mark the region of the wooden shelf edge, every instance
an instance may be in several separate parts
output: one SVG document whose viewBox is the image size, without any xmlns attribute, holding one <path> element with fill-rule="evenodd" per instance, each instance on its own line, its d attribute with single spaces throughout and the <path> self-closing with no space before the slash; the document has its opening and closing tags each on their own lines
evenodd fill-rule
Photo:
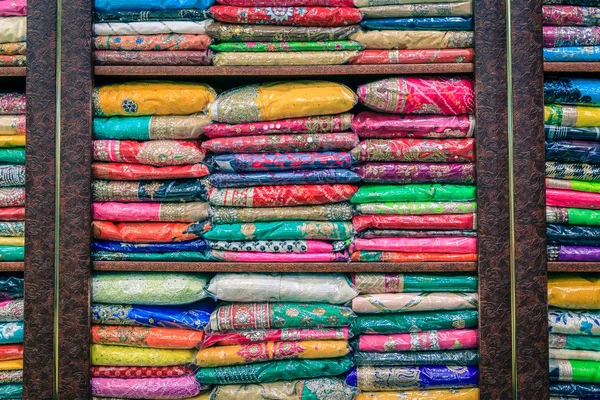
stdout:
<svg viewBox="0 0 600 400">
<path fill-rule="evenodd" d="M 548 272 L 600 272 L 600 262 L 548 262 Z"/>
<path fill-rule="evenodd" d="M 218 262 L 138 262 L 116 261 L 94 261 L 93 268 L 97 271 L 167 271 L 190 272 L 477 272 L 477 262 L 431 262 L 409 263 L 279 263 L 240 263 Z"/>
<path fill-rule="evenodd" d="M 600 62 L 544 62 L 544 71 L 547 72 L 600 72 Z"/>
<path fill-rule="evenodd" d="M 475 71 L 472 63 L 457 64 L 441 63 L 439 64 L 405 64 L 383 65 L 363 65 L 301 66 L 271 66 L 253 67 L 237 66 L 229 67 L 207 66 L 94 66 L 95 75 L 102 76 L 304 76 L 327 75 L 375 75 L 398 74 L 429 74 L 452 73 L 469 73 Z"/>
<path fill-rule="evenodd" d="M 0 67 L 0 77 L 5 76 L 20 76 L 25 77 L 26 75 L 26 67 Z"/>
<path fill-rule="evenodd" d="M 23 272 L 24 270 L 24 262 L 0 262 L 0 271 L 12 271 Z"/>
</svg>

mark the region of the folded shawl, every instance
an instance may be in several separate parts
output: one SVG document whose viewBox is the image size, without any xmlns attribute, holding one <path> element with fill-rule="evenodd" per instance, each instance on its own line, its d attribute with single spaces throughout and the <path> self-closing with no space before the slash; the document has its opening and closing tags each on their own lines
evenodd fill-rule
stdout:
<svg viewBox="0 0 600 400">
<path fill-rule="evenodd" d="M 210 12 L 207 10 L 191 9 L 175 9 L 171 10 L 160 10 L 154 11 L 148 10 L 126 11 L 94 11 L 94 21 L 101 22 L 133 22 L 150 21 L 173 20 L 202 20 L 210 18 Z"/>
<path fill-rule="evenodd" d="M 355 211 L 359 214 L 403 215 L 420 215 L 443 214 L 464 214 L 475 213 L 477 208 L 476 202 L 385 202 L 381 203 L 364 203 L 355 205 Z"/>
<path fill-rule="evenodd" d="M 427 17 L 419 16 L 415 18 L 392 18 L 388 16 L 387 18 L 375 19 L 367 19 L 361 22 L 361 28 L 365 29 L 382 30 L 392 30 L 397 31 L 401 30 L 422 31 L 432 30 L 445 31 L 450 31 L 473 30 L 473 22 L 472 18 L 447 16 L 439 17 Z"/>
<path fill-rule="evenodd" d="M 135 222 L 115 223 L 107 221 L 94 221 L 92 226 L 95 239 L 136 243 L 158 243 L 181 242 L 198 239 L 202 237 L 213 226 L 208 222 L 184 223 L 143 223 Z"/>
<path fill-rule="evenodd" d="M 294 42 L 230 42 L 211 44 L 210 48 L 215 51 L 220 52 L 233 52 L 237 53 L 252 52 L 264 53 L 297 52 L 302 52 L 304 53 L 316 51 L 320 52 L 339 51 L 346 51 L 361 50 L 365 47 L 358 42 L 347 40 L 334 40 L 330 41 Z"/>
<path fill-rule="evenodd" d="M 548 317 L 549 333 L 553 333 L 573 335 L 600 336 L 600 312 L 596 311 L 577 311 L 554 308 L 550 308 L 548 312 Z"/>
<path fill-rule="evenodd" d="M 549 25 L 564 26 L 591 26 L 600 25 L 600 8 L 594 7 L 570 6 L 543 6 L 543 24 L 547 26 Z"/>
<path fill-rule="evenodd" d="M 206 27 L 212 23 L 211 19 L 198 21 L 154 21 L 132 22 L 102 22 L 94 24 L 94 33 L 99 36 L 120 35 L 147 35 L 177 33 L 180 34 L 190 34 L 203 35 L 206 31 Z"/>
<path fill-rule="evenodd" d="M 462 262 L 477 261 L 477 253 L 462 253 L 458 254 L 450 253 L 428 253 L 418 252 L 414 253 L 400 252 L 374 251 L 357 251 L 352 254 L 352 261 L 357 262 L 380 262 L 391 263 L 414 262 Z"/>
<path fill-rule="evenodd" d="M 360 52 L 358 56 L 350 60 L 349 64 L 360 65 L 383 64 L 410 64 L 433 63 L 472 63 L 474 58 L 474 53 L 473 49 L 433 49 L 419 50 L 415 49 L 413 50 L 364 50 Z"/>
<path fill-rule="evenodd" d="M 125 35 L 95 36 L 93 43 L 93 50 L 128 51 L 155 52 L 171 51 L 175 52 L 184 51 L 198 51 L 207 50 L 212 40 L 209 36 L 198 34 L 172 34 L 134 35 Z"/>
<path fill-rule="evenodd" d="M 352 220 L 355 231 L 359 232 L 370 228 L 383 229 L 416 229 L 449 230 L 466 229 L 471 230 L 476 228 L 476 214 L 444 214 L 440 215 L 355 215 Z M 363 248 L 359 250 L 391 250 L 389 247 L 381 248 Z M 420 239 L 406 239 L 405 242 L 419 242 Z M 444 240 L 437 241 L 441 245 L 447 241 Z M 458 239 L 463 243 L 469 243 L 469 241 L 462 240 Z M 427 239 L 422 241 L 426 243 Z M 392 242 L 397 241 L 392 239 Z"/>
<path fill-rule="evenodd" d="M 296 220 L 313 221 L 347 221 L 351 220 L 353 213 L 353 206 L 347 203 L 337 203 L 327 205 L 307 206 L 281 207 L 249 208 L 225 207 L 214 207 L 213 210 L 212 220 L 214 224 L 227 224 L 243 222 L 292 221 Z"/>
<path fill-rule="evenodd" d="M 213 4 L 213 0 L 126 0 L 94 0 L 94 7 L 96 11 L 123 11 L 134 10 L 132 11 L 143 10 L 155 11 L 164 10 L 193 9 L 199 9 L 201 10 L 209 8 Z"/>
<path fill-rule="evenodd" d="M 471 201 L 475 200 L 475 186 L 465 185 L 439 184 L 407 184 L 405 185 L 366 185 L 360 186 L 358 190 L 350 200 L 351 203 L 395 202 L 410 201 L 416 202 L 425 201 Z"/>
<path fill-rule="evenodd" d="M 319 153 L 313 152 L 311 153 L 283 153 L 261 154 L 223 154 L 212 157 L 207 160 L 207 164 L 218 171 L 235 172 L 283 171 L 288 170 L 313 169 L 325 169 L 332 168 L 347 169 L 351 167 L 354 162 L 351 154 L 347 152 L 325 152 Z M 2 153 L 0 148 L 0 162 Z"/>
<path fill-rule="evenodd" d="M 548 178 L 568 179 L 572 179 L 584 181 L 595 181 L 600 180 L 600 166 L 590 164 L 574 163 L 546 162 L 545 169 L 545 173 Z"/>
<path fill-rule="evenodd" d="M 117 117 L 103 118 L 97 117 L 93 119 L 93 129 L 94 139 L 140 140 L 141 141 L 149 140 L 182 139 L 197 139 L 203 135 L 205 129 L 211 122 L 210 118 L 205 114 L 199 113 L 185 116 L 172 115 L 168 116 Z"/>
<path fill-rule="evenodd" d="M 217 53 L 213 58 L 213 65 L 218 66 L 283 66 L 294 65 L 298 66 L 319 65 L 341 65 L 346 64 L 359 55 L 358 51 L 310 51 L 306 52 L 270 53 L 245 52 L 231 53 Z"/>
<path fill-rule="evenodd" d="M 92 366 L 91 371 L 92 377 L 113 378 L 121 378 L 125 379 L 140 378 L 164 378 L 194 375 L 194 369 L 187 366 L 146 367 L 136 367 L 126 366 L 122 367 L 110 366 Z"/>
<path fill-rule="evenodd" d="M 208 198 L 206 185 L 199 179 L 178 179 L 174 180 L 160 180 L 156 181 L 144 180 L 139 181 L 135 180 L 131 181 L 97 180 L 92 182 L 92 189 L 94 201 L 129 202 L 135 203 L 148 202 L 166 202 L 173 203 L 206 201 Z"/>
<path fill-rule="evenodd" d="M 106 397 L 123 397 L 139 399 L 154 399 L 158 398 L 169 399 L 183 399 L 198 395 L 200 391 L 208 388 L 208 386 L 198 383 L 193 376 L 184 376 L 180 377 L 158 378 L 134 378 L 130 379 L 108 378 L 95 377 L 91 379 L 91 394 L 95 396 Z"/>
<path fill-rule="evenodd" d="M 596 226 L 600 226 L 600 210 L 595 210 L 574 208 L 546 207 L 546 219 L 547 223 L 556 224 L 585 225 Z"/>
<path fill-rule="evenodd" d="M 579 128 L 555 126 L 551 126 L 547 125 L 545 128 L 546 140 L 572 140 L 595 141 L 600 141 L 600 127 L 589 127 Z"/>
<path fill-rule="evenodd" d="M 359 30 L 359 26 L 355 25 L 340 27 L 305 27 L 283 26 L 259 25 L 244 25 L 230 24 L 219 22 L 214 22 L 207 27 L 206 34 L 220 42 L 256 42 L 307 41 L 305 42 L 340 40 L 344 40 Z"/>
<path fill-rule="evenodd" d="M 478 310 L 459 310 L 457 311 L 434 311 L 407 313 L 381 315 L 377 314 L 371 315 L 359 315 L 355 324 L 355 329 L 357 333 L 364 334 L 373 334 L 402 333 L 444 329 L 457 329 L 474 328 L 477 326 L 478 314 Z"/>
<path fill-rule="evenodd" d="M 544 47 L 563 47 L 586 46 L 596 46 L 600 44 L 600 27 L 589 27 L 567 26 L 543 26 L 543 41 Z"/>
<path fill-rule="evenodd" d="M 593 246 L 589 245 L 585 246 L 569 245 L 547 245 L 548 261 L 581 262 L 595 262 L 600 261 L 600 246 Z"/>
<path fill-rule="evenodd" d="M 309 240 L 321 240 L 336 241 L 349 239 L 353 236 L 354 232 L 352 224 L 345 222 L 303 221 L 282 221 L 278 222 L 259 222 L 253 223 L 218 225 L 213 226 L 211 230 L 202 234 L 205 239 L 212 240 Z M 194 233 L 190 232 L 190 235 L 197 235 L 201 232 Z M 173 239 L 178 239 L 180 235 L 176 234 Z"/>
<path fill-rule="evenodd" d="M 374 163 L 369 162 L 355 167 L 352 170 L 362 177 L 363 182 L 370 183 L 425 183 L 429 182 L 436 183 L 474 183 L 475 179 L 475 163 L 410 163 L 380 162 Z"/>
<path fill-rule="evenodd" d="M 213 186 L 217 188 L 240 187 L 246 187 L 266 185 L 290 185 L 313 184 L 334 184 L 357 183 L 361 181 L 361 177 L 357 174 L 349 170 L 333 168 L 334 169 L 306 170 L 271 172 L 239 173 L 215 173 L 210 175 L 207 180 Z"/>
<path fill-rule="evenodd" d="M 195 350 L 191 349 L 160 349 L 152 348 L 111 345 L 91 344 L 91 352 L 90 361 L 92 366 L 158 366 L 156 367 L 190 364 L 194 363 Z"/>
<path fill-rule="evenodd" d="M 584 46 L 582 47 L 578 46 L 576 47 L 566 47 L 544 48 L 543 50 L 544 62 L 596 62 L 600 61 L 600 46 Z"/>
<path fill-rule="evenodd" d="M 27 16 L 11 16 L 7 17 L 0 18 L 0 43 L 6 43 L 25 42 L 27 39 Z"/>
<path fill-rule="evenodd" d="M 550 276 L 548 283 L 548 303 L 550 306 L 570 309 L 589 310 L 600 309 L 600 277 L 594 276 L 582 276 L 570 274 L 558 275 Z"/>
<path fill-rule="evenodd" d="M 358 134 L 360 138 L 391 138 L 395 137 L 436 138 L 453 138 L 472 137 L 474 133 L 475 121 L 473 115 L 459 115 L 453 116 L 431 115 L 394 115 L 371 112 L 361 112 L 352 120 L 352 130 Z"/>
<path fill-rule="evenodd" d="M 101 179 L 123 181 L 129 181 L 161 179 L 199 178 L 209 175 L 209 171 L 206 165 L 202 164 L 197 164 L 177 166 L 171 166 L 157 167 L 140 164 L 112 163 L 96 162 L 92 164 L 93 177 L 97 179 Z M 105 185 L 110 185 L 106 181 Z"/>
<path fill-rule="evenodd" d="M 546 151 L 546 160 L 552 161 L 598 164 L 600 163 L 600 143 L 596 142 L 582 141 L 547 141 L 545 145 Z"/>
<path fill-rule="evenodd" d="M 125 203 L 107 202 L 105 203 L 93 203 L 93 218 L 97 220 L 128 221 L 151 221 L 174 222 L 190 222 L 208 219 L 210 211 L 207 203 L 196 202 L 172 204 L 173 203 Z"/>
<path fill-rule="evenodd" d="M 600 126 L 600 107 L 581 106 L 548 104 L 544 106 L 544 116 L 545 124 L 557 126 L 576 127 L 591 127 Z"/>
<path fill-rule="evenodd" d="M 396 400 L 400 399 L 405 400 L 478 400 L 480 395 L 478 388 L 471 388 L 457 389 L 450 389 L 406 391 L 370 392 L 363 392 L 357 396 L 355 400 Z"/>
<path fill-rule="evenodd" d="M 388 293 L 361 295 L 352 299 L 352 308 L 355 313 L 360 314 L 381 314 L 443 310 L 456 310 L 477 309 L 478 305 L 478 294 L 474 293 L 457 293 L 435 292 L 423 292 L 419 293 Z"/>
<path fill-rule="evenodd" d="M 396 139 L 370 139 L 363 141 L 355 148 L 351 152 L 354 158 L 362 162 L 386 161 L 405 162 L 442 162 L 467 163 L 475 161 L 475 139 L 438 139 L 434 140 L 428 139 L 412 139 L 398 138 Z"/>
<path fill-rule="evenodd" d="M 280 341 L 278 342 L 305 340 L 348 340 L 351 335 L 348 327 L 340 328 L 297 328 L 279 329 L 257 330 L 242 332 L 215 332 L 208 334 L 201 346 L 206 347 L 215 345 L 220 346 L 224 346 L 238 344 L 247 344 L 264 342 L 269 341 Z"/>
<path fill-rule="evenodd" d="M 450 2 L 446 1 L 442 3 L 440 0 L 434 0 L 427 2 L 422 1 L 416 4 L 404 4 L 407 3 L 417 3 L 413 0 L 409 1 L 389 1 L 372 3 L 366 4 L 363 8 L 362 4 L 360 9 L 364 15 L 365 20 L 377 18 L 422 17 L 439 17 L 460 16 L 467 17 L 472 15 L 472 5 L 471 1 L 457 0 Z M 357 3 L 361 0 L 355 2 Z"/>
<path fill-rule="evenodd" d="M 357 135 L 353 133 L 321 133 L 319 134 L 309 134 L 277 135 L 269 136 L 255 135 L 246 137 L 218 138 L 206 141 L 202 143 L 202 148 L 213 153 L 253 153 L 296 152 L 345 151 L 351 150 L 359 144 L 359 140 Z"/>
</svg>

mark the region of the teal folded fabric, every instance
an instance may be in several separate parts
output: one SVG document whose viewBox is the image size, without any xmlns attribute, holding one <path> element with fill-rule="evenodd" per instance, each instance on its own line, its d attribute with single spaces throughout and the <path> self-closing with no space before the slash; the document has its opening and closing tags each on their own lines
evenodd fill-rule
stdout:
<svg viewBox="0 0 600 400">
<path fill-rule="evenodd" d="M 303 239 L 328 240 L 345 240 L 351 238 L 353 234 L 353 227 L 351 223 L 347 222 L 311 221 L 283 221 L 281 222 L 267 222 L 245 223 L 216 225 L 209 231 L 204 234 L 204 238 L 210 240 L 231 240 L 235 241 L 244 240 L 299 240 Z"/>
<path fill-rule="evenodd" d="M 7 323 L 0 323 L 0 344 L 4 344 L 23 343 L 23 322 L 11 322 Z"/>
</svg>

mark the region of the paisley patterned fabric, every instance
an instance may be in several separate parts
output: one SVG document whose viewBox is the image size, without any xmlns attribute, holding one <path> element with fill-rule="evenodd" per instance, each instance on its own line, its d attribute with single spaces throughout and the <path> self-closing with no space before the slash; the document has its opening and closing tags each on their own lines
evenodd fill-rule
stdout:
<svg viewBox="0 0 600 400">
<path fill-rule="evenodd" d="M 105 36 L 99 35 L 94 37 L 93 46 L 93 50 L 130 51 L 151 51 L 155 52 L 162 51 L 198 51 L 207 50 L 212 40 L 209 36 L 201 34 L 191 34 L 172 33 L 168 34 L 138 35 L 109 35 Z"/>
<path fill-rule="evenodd" d="M 352 169 L 361 177 L 363 182 L 370 183 L 423 183 L 427 182 L 438 183 L 475 183 L 475 164 L 471 163 L 458 164 L 450 163 L 407 163 L 383 162 L 371 163 L 367 162 Z"/>
<path fill-rule="evenodd" d="M 450 139 L 440 140 L 418 139 L 408 139 L 401 138 L 388 140 L 382 139 L 371 139 L 363 141 L 351 152 L 354 158 L 362 162 L 385 161 L 408 162 L 445 162 L 466 163 L 474 161 L 475 157 L 474 151 L 475 143 L 475 139 Z"/>
<path fill-rule="evenodd" d="M 329 8 L 321 7 L 256 7 L 222 6 L 213 6 L 210 10 L 213 17 L 218 21 L 227 23 L 248 24 L 252 24 L 305 26 L 326 27 L 345 26 L 359 23 L 362 19 L 362 14 L 357 8 L 343 7 L 333 7 Z"/>
<path fill-rule="evenodd" d="M 289 52 L 304 52 L 317 51 L 321 52 L 328 51 L 343 51 L 362 50 L 363 46 L 358 42 L 347 40 L 339 40 L 335 41 L 298 42 L 228 42 L 209 45 L 212 50 L 220 52 L 257 52 L 261 53 L 266 52 L 272 53 Z"/>
<path fill-rule="evenodd" d="M 281 207 L 311 205 L 329 204 L 341 202 L 349 200 L 357 190 L 357 186 L 351 185 L 299 185 L 277 186 L 260 186 L 248 188 L 233 188 L 221 189 L 213 188 L 209 190 L 208 199 L 210 203 L 215 206 L 260 207 Z"/>
<path fill-rule="evenodd" d="M 217 385 L 210 397 L 214 400 L 238 400 L 257 399 L 261 397 L 270 398 L 275 398 L 279 397 L 291 400 L 329 400 L 332 396 L 337 400 L 352 400 L 356 394 L 356 389 L 348 386 L 341 380 L 333 378 L 317 378 L 317 379 L 282 381 L 267 383 L 248 384 L 238 385 Z"/>
<path fill-rule="evenodd" d="M 95 140 L 93 143 L 94 160 L 99 161 L 120 162 L 158 166 L 181 165 L 200 163 L 204 158 L 205 152 L 196 142 L 176 141 L 160 141 L 162 140 L 143 142 L 112 140 Z"/>
<path fill-rule="evenodd" d="M 143 399 L 154 399 L 158 398 L 177 399 L 183 399 L 197 395 L 202 390 L 206 389 L 207 386 L 199 384 L 193 376 L 184 376 L 182 377 L 156 378 L 136 378 L 128 379 L 95 377 L 91 379 L 91 392 L 93 396 L 108 397 L 121 397 Z"/>
<path fill-rule="evenodd" d="M 135 202 L 179 202 L 207 201 L 207 189 L 201 180 L 197 179 L 180 179 L 178 180 L 136 181 L 92 181 L 92 188 L 94 201 Z M 172 206 L 164 209 L 175 210 Z"/>
<path fill-rule="evenodd" d="M 429 292 L 433 291 L 444 292 L 472 292 L 477 291 L 477 287 L 478 281 L 477 276 L 472 275 L 450 274 L 439 275 L 423 274 L 379 273 L 354 273 L 351 275 L 353 283 L 358 291 L 362 294 L 393 293 L 410 292 Z"/>
<path fill-rule="evenodd" d="M 280 222 L 272 222 L 240 223 L 224 225 L 214 225 L 211 230 L 203 234 L 204 238 L 210 240 L 319 240 L 334 241 L 350 239 L 354 233 L 354 231 L 351 223 L 344 222 L 300 221 L 284 221 Z"/>
<path fill-rule="evenodd" d="M 226 332 L 222 333 L 218 332 L 214 332 L 208 335 L 202 344 L 203 347 L 208 347 L 214 345 L 226 346 L 238 344 L 244 344 L 259 343 L 269 341 L 276 341 L 280 342 L 306 340 L 348 340 L 351 334 L 347 326 L 340 328 L 299 328 L 258 330 Z"/>
<path fill-rule="evenodd" d="M 353 213 L 353 209 L 352 205 L 345 203 L 336 203 L 336 204 L 312 206 L 278 207 L 252 208 L 214 207 L 212 219 L 215 224 L 225 224 L 241 222 L 291 221 L 298 220 L 327 221 L 347 221 L 351 220 Z"/>
<path fill-rule="evenodd" d="M 452 351 L 431 351 L 409 352 L 386 353 L 366 352 L 358 352 L 354 354 L 354 360 L 357 367 L 363 367 L 367 366 L 380 367 L 389 366 L 393 367 L 406 366 L 447 366 L 451 367 L 458 366 L 478 366 L 478 354 L 477 350 L 454 350 Z"/>
<path fill-rule="evenodd" d="M 218 42 L 273 42 L 278 43 L 282 41 L 290 42 L 297 41 L 304 41 L 309 42 L 322 41 L 345 40 L 350 36 L 359 30 L 359 26 L 355 25 L 339 27 L 305 27 L 260 25 L 242 25 L 230 24 L 219 22 L 215 22 L 207 27 L 206 34 L 210 36 Z"/>
<path fill-rule="evenodd" d="M 359 144 L 359 140 L 355 133 L 334 133 L 332 134 L 307 134 L 263 136 L 257 136 L 212 139 L 202 143 L 202 148 L 213 153 L 252 153 L 287 152 L 346 151 L 351 150 Z"/>
<path fill-rule="evenodd" d="M 234 172 L 284 171 L 289 170 L 312 169 L 325 169 L 332 168 L 347 169 L 351 167 L 354 161 L 350 153 L 323 152 L 321 153 L 284 153 L 262 154 L 235 154 L 217 155 L 208 160 L 209 165 L 220 171 Z M 0 162 L 2 154 L 0 148 Z"/>
<path fill-rule="evenodd" d="M 422 17 L 435 17 L 458 16 L 468 17 L 472 15 L 472 1 L 462 1 L 442 2 L 437 0 L 430 2 L 421 2 L 414 4 L 404 4 L 405 2 L 393 2 L 389 1 L 385 2 L 379 2 L 362 6 L 360 10 L 363 12 L 365 20 L 376 18 Z"/>
<path fill-rule="evenodd" d="M 448 387 L 469 387 L 476 386 L 478 382 L 478 371 L 477 367 L 422 366 L 418 367 L 359 367 L 352 371 L 346 378 L 346 382 L 352 386 L 356 386 L 361 390 L 371 391 L 386 390 L 417 389 L 436 389 Z"/>
<path fill-rule="evenodd" d="M 198 347 L 203 343 L 204 337 L 204 332 L 184 329 L 131 326 L 94 325 L 91 330 L 91 343 L 98 344 L 126 346 L 159 348 L 163 349 L 192 349 Z"/>
<path fill-rule="evenodd" d="M 182 242 L 201 238 L 205 233 L 211 229 L 211 224 L 207 222 L 185 223 L 138 223 L 134 222 L 126 223 L 115 223 L 107 221 L 94 221 L 92 225 L 93 234 L 96 239 L 134 243 L 157 243 Z"/>
<path fill-rule="evenodd" d="M 478 331 L 475 329 L 451 329 L 447 330 L 435 330 L 420 332 L 389 335 L 360 335 L 358 343 L 358 350 L 362 352 L 393 352 L 439 350 L 476 349 L 478 345 Z"/>
<path fill-rule="evenodd" d="M 268 184 L 273 185 L 327 184 L 334 184 L 357 183 L 362 179 L 359 175 L 351 171 L 343 169 L 323 169 L 321 170 L 306 170 L 271 172 L 241 173 L 215 173 L 210 175 L 207 179 L 210 184 L 217 188 L 240 187 L 247 187 L 264 185 Z"/>
<path fill-rule="evenodd" d="M 209 175 L 209 169 L 203 164 L 197 164 L 178 166 L 155 167 L 147 165 L 137 164 L 115 163 L 108 163 L 103 162 L 92 164 L 93 177 L 97 179 L 125 181 L 130 180 L 152 180 L 188 178 L 199 178 Z"/>
<path fill-rule="evenodd" d="M 403 137 L 426 138 L 457 138 L 472 137 L 474 133 L 475 121 L 472 115 L 441 116 L 437 115 L 397 115 L 383 114 L 372 112 L 361 112 L 352 120 L 352 130 L 362 138 L 388 138 Z"/>
</svg>

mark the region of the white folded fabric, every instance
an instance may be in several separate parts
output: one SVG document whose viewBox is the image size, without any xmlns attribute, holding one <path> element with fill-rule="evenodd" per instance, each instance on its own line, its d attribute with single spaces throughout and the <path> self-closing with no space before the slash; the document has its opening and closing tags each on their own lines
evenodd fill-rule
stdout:
<svg viewBox="0 0 600 400">
<path fill-rule="evenodd" d="M 98 23 L 94 24 L 94 33 L 99 36 L 116 35 L 146 35 L 174 33 L 187 34 L 205 34 L 207 27 L 214 21 L 211 19 L 199 21 L 151 21 L 123 23 Z"/>
</svg>

